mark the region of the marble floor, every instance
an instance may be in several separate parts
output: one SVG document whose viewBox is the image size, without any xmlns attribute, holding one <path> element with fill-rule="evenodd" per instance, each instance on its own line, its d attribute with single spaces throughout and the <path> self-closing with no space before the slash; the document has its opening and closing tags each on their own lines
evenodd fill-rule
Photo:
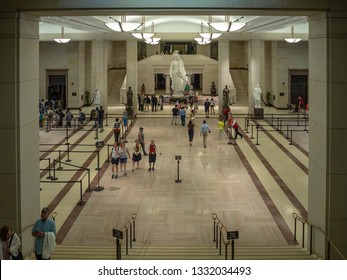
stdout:
<svg viewBox="0 0 347 280">
<path fill-rule="evenodd" d="M 40 131 L 41 177 L 41 206 L 49 206 L 51 210 L 57 212 L 56 223 L 58 232 L 56 241 L 61 244 L 88 245 L 115 245 L 112 228 L 121 229 L 133 213 L 137 213 L 136 224 L 136 238 L 138 243 L 152 244 L 158 246 L 191 246 L 212 245 L 213 235 L 211 214 L 215 212 L 229 231 L 239 230 L 238 245 L 284 245 L 293 243 L 292 231 L 294 222 L 291 213 L 296 212 L 307 218 L 308 190 L 308 133 L 303 126 L 292 126 L 293 118 L 286 110 L 265 107 L 266 120 L 261 119 L 250 123 L 261 125 L 265 129 L 251 134 L 251 127 L 245 132 L 245 119 L 249 109 L 241 106 L 233 106 L 232 111 L 239 123 L 244 137 L 237 139 L 237 145 L 229 145 L 226 135 L 220 140 L 217 127 L 218 115 L 211 115 L 207 120 L 211 130 L 207 140 L 207 147 L 203 148 L 200 126 L 205 117 L 201 105 L 194 121 L 196 126 L 193 145 L 189 146 L 187 130 L 178 120 L 177 125 L 171 125 L 171 110 L 174 105 L 165 105 L 163 112 L 140 112 L 130 128 L 126 138 L 130 152 L 140 127 L 144 127 L 146 146 L 154 139 L 162 154 L 158 156 L 154 171 L 148 171 L 148 157 L 144 156 L 138 169 L 132 170 L 132 161 L 127 162 L 127 175 L 120 173 L 117 179 L 111 179 L 111 164 L 107 161 L 110 150 L 106 145 L 96 152 L 95 142 L 101 140 L 112 146 L 114 140 L 112 126 L 115 116 L 121 116 L 125 107 L 108 107 L 108 113 L 110 118 L 104 132 L 96 134 L 91 122 L 83 129 L 76 132 L 63 130 Z M 292 143 L 286 138 L 288 131 L 281 133 L 273 126 L 268 125 L 275 116 L 269 114 L 283 114 L 291 119 L 283 120 L 283 127 L 290 126 Z M 50 171 L 58 180 L 49 180 L 48 160 L 58 159 L 59 152 L 61 156 L 60 170 Z M 175 159 L 176 154 L 181 156 L 178 173 L 178 163 Z M 87 169 L 89 167 L 91 184 L 89 187 Z M 90 108 L 84 108 L 85 113 L 89 114 Z M 183 182 L 176 183 L 178 176 Z M 68 133 L 68 144 L 65 138 Z M 81 166 L 85 169 L 76 168 Z"/>
</svg>

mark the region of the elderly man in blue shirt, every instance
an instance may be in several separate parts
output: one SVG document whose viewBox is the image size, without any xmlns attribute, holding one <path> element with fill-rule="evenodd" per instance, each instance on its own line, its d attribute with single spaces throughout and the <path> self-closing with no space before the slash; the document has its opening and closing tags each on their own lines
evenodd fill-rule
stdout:
<svg viewBox="0 0 347 280">
<path fill-rule="evenodd" d="M 39 260 L 46 259 L 50 259 L 50 257 L 46 258 L 43 257 L 43 248 L 45 237 L 47 233 L 52 233 L 56 236 L 56 226 L 53 220 L 49 218 L 50 210 L 46 207 L 44 207 L 41 211 L 41 218 L 36 221 L 32 229 L 32 234 L 35 238 L 35 242 L 34 246 L 36 259 Z"/>
<path fill-rule="evenodd" d="M 208 133 L 210 133 L 210 130 L 208 124 L 207 125 L 206 120 L 204 120 L 202 126 L 201 124 L 200 136 L 203 136 L 203 142 L 204 148 L 206 148 L 207 140 Z"/>
</svg>

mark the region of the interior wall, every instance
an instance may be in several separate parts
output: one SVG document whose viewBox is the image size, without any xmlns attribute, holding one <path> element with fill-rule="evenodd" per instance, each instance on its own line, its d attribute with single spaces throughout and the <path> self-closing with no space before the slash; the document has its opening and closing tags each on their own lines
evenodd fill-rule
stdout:
<svg viewBox="0 0 347 280">
<path fill-rule="evenodd" d="M 277 79 L 276 86 L 272 90 L 274 96 L 275 94 L 275 107 L 280 108 L 287 108 L 289 97 L 289 84 L 288 77 L 289 69 L 308 69 L 308 42 L 301 42 L 294 44 L 290 44 L 283 41 L 278 41 L 276 45 L 277 45 L 276 56 L 276 67 L 271 68 L 277 72 Z M 271 56 L 274 58 L 274 55 Z"/>
<path fill-rule="evenodd" d="M 80 83 L 85 81 L 79 76 L 80 74 L 79 68 L 80 58 L 83 59 L 84 56 L 80 57 L 80 53 L 79 42 L 71 42 L 68 44 L 58 44 L 54 42 L 40 42 L 39 63 L 39 77 L 40 75 L 39 91 L 40 99 L 47 99 L 47 90 L 46 71 L 47 69 L 56 70 L 68 70 L 68 74 L 66 88 L 66 99 L 67 107 L 79 107 L 80 96 L 84 93 L 80 91 Z M 76 95 L 71 94 L 76 92 Z"/>
</svg>

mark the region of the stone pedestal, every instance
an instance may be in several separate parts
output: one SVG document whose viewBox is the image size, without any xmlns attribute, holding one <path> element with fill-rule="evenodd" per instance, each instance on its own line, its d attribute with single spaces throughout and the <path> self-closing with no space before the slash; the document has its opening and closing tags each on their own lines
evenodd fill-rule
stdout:
<svg viewBox="0 0 347 280">
<path fill-rule="evenodd" d="M 129 107 L 131 106 L 127 107 L 126 106 L 127 118 L 129 119 L 133 119 L 134 117 L 134 111 L 133 107 Z"/>
<path fill-rule="evenodd" d="M 253 107 L 253 114 L 255 119 L 263 119 L 264 117 L 264 108 L 260 107 Z"/>
</svg>

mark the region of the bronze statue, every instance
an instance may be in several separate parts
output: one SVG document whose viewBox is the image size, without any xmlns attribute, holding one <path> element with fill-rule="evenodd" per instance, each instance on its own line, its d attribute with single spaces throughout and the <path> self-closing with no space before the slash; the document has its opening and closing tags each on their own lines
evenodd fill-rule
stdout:
<svg viewBox="0 0 347 280">
<path fill-rule="evenodd" d="M 129 87 L 127 93 L 127 101 L 126 105 L 129 107 L 133 106 L 133 92 L 130 86 Z"/>
</svg>

